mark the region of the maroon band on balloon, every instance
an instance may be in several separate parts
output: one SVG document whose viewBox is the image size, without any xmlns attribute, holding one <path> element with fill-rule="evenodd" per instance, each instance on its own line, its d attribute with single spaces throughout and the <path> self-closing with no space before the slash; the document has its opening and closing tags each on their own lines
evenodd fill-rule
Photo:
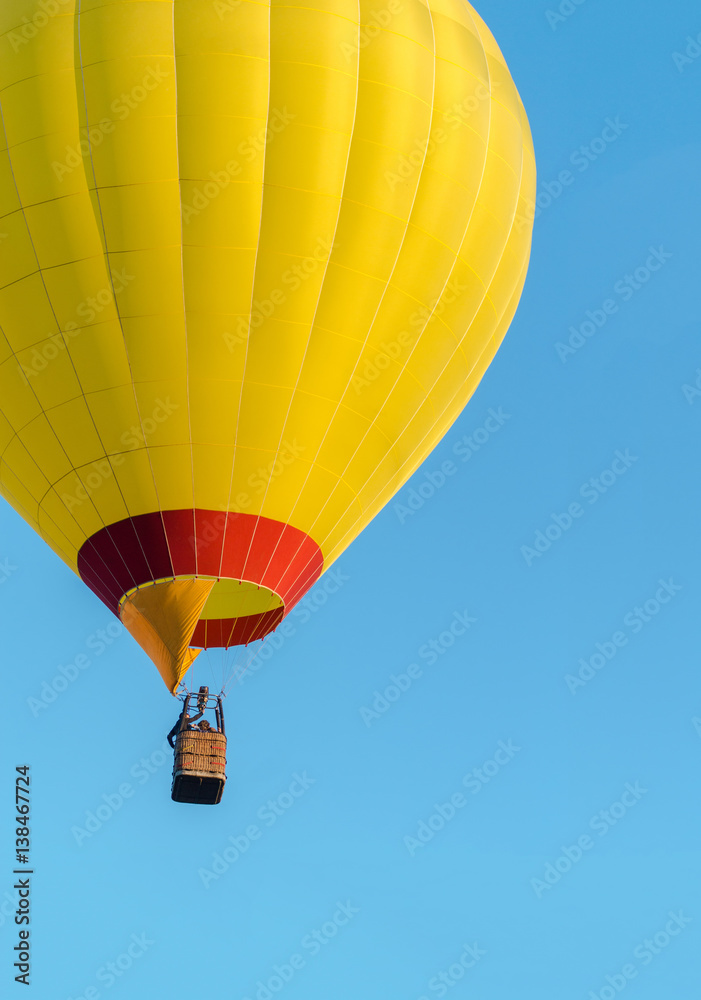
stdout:
<svg viewBox="0 0 701 1000">
<path fill-rule="evenodd" d="M 78 554 L 78 570 L 83 580 L 112 612 L 118 615 L 120 600 L 133 588 L 164 579 L 182 576 L 204 576 L 247 581 L 269 589 L 282 600 L 284 607 L 237 619 L 200 620 L 191 643 L 196 646 L 238 645 L 261 638 L 273 630 L 320 576 L 323 568 L 323 557 L 319 546 L 301 530 L 275 520 L 252 514 L 191 509 L 148 513 L 125 519 L 100 530 L 84 543 Z"/>
</svg>

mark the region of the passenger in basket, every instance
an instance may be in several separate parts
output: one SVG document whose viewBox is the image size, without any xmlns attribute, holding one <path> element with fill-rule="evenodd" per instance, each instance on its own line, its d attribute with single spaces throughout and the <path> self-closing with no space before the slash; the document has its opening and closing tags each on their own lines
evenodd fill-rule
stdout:
<svg viewBox="0 0 701 1000">
<path fill-rule="evenodd" d="M 175 749 L 175 739 L 179 731 L 180 731 L 182 716 L 179 716 L 175 724 L 169 733 L 167 737 L 168 742 L 171 748 Z M 189 715 L 186 717 L 187 725 L 186 729 L 195 731 L 199 728 L 195 723 L 197 719 L 201 718 L 203 713 L 201 712 L 191 717 Z"/>
</svg>

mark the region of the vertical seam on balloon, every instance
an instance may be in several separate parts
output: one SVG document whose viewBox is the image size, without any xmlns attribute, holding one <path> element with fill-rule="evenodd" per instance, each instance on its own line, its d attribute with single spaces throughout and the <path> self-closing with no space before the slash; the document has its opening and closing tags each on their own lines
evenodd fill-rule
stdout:
<svg viewBox="0 0 701 1000">
<path fill-rule="evenodd" d="M 68 345 L 60 325 L 45 282 L 44 276 L 26 215 L 26 211 L 21 199 L 12 161 L 6 129 L 3 108 L 0 100 L 0 117 L 7 147 L 8 161 L 18 201 L 30 243 L 37 263 L 37 267 L 47 300 L 63 343 L 77 382 L 84 400 L 85 396 L 72 358 L 68 349 Z M 41 412 L 44 416 L 61 449 L 64 453 L 73 473 L 80 479 L 74 465 L 59 438 L 33 387 L 29 386 L 35 398 Z M 36 520 L 40 527 L 39 516 L 42 512 L 41 504 L 49 492 L 54 492 L 61 503 L 62 502 L 54 484 L 51 484 L 38 506 Z M 64 507 L 75 523 L 80 533 L 88 537 L 85 529 L 64 503 Z M 89 502 L 93 508 L 98 519 L 106 529 L 107 527 L 91 496 L 88 494 Z M 86 405 L 97 436 L 105 452 L 105 458 L 109 461 L 106 450 L 97 430 L 95 423 L 86 401 Z M 51 516 L 47 514 L 50 520 L 66 539 L 73 548 L 73 545 Z M 5 465 L 16 475 L 9 465 L 5 460 Z M 14 350 L 12 355 L 16 357 Z M 76 557 L 78 551 L 76 546 Z M 125 509 L 128 509 L 125 502 Z"/>
<path fill-rule="evenodd" d="M 123 587 L 122 587 L 110 566 L 105 560 L 101 552 L 92 544 L 92 551 L 95 553 L 107 572 L 114 582 L 115 586 L 114 591 L 123 591 Z M 100 580 L 101 588 L 107 587 L 103 575 L 100 575 Z M 122 559 L 124 561 L 120 551 L 110 536 L 110 540 Z M 116 602 L 117 608 L 117 613 L 119 616 L 119 597 Z M 89 539 L 85 544 L 90 544 L 93 539 Z M 79 556 L 83 548 L 83 546 L 79 552 Z M 132 582 L 133 580 L 133 573 L 132 575 Z"/>
<path fill-rule="evenodd" d="M 261 618 L 255 623 L 251 632 L 248 638 L 248 643 L 253 643 L 264 637 L 263 633 L 259 636 L 258 633 L 265 629 L 267 624 L 263 618 Z M 268 631 L 265 635 L 270 634 Z"/>
<path fill-rule="evenodd" d="M 161 505 L 149 449 L 146 443 L 146 437 L 139 403 L 120 309 L 116 297 L 103 214 L 93 157 L 92 142 L 90 135 L 89 119 L 84 71 L 82 60 L 82 39 L 81 30 L 82 0 L 77 0 L 78 4 L 77 17 L 78 61 L 80 68 L 87 137 L 91 172 L 95 187 L 94 192 L 99 214 L 99 226 L 102 232 L 104 243 L 104 253 L 115 310 L 118 319 L 124 345 L 125 357 L 128 365 L 135 405 L 140 425 L 142 438 L 152 477 L 155 495 L 160 511 Z M 130 519 L 132 516 L 121 489 L 116 472 L 113 472 L 115 481 Z M 137 540 L 145 561 L 150 571 L 150 564 L 137 533 Z M 87 399 L 83 393 L 87 408 L 93 417 Z M 97 427 L 95 426 L 96 432 L 102 443 Z M 109 526 L 105 527 L 109 534 Z"/>
<path fill-rule="evenodd" d="M 37 504 L 37 511 L 40 504 L 51 488 L 51 484 L 49 478 L 40 467 L 19 435 L 19 431 L 13 431 L 13 434 L 0 455 L 0 466 L 6 465 L 11 474 L 21 482 L 21 478 L 15 471 L 5 455 L 12 444 L 17 441 L 26 454 L 29 460 L 35 467 L 41 477 L 45 480 L 48 485 L 42 494 L 40 499 L 33 495 L 29 489 L 25 487 Z"/>
<path fill-rule="evenodd" d="M 335 418 L 341 408 L 343 398 L 351 385 L 356 371 L 360 362 L 360 357 L 366 346 L 400 258 L 411 223 L 411 219 L 417 199 L 426 162 L 430 143 L 427 140 L 424 152 L 415 190 L 401 243 L 397 250 L 395 261 L 391 272 L 386 281 L 384 290 L 366 334 L 358 359 L 352 370 L 345 388 L 339 396 L 339 400 L 334 411 L 314 457 L 310 463 L 310 468 L 300 490 L 298 497 L 289 516 L 290 522 L 305 489 Z M 427 3 L 426 7 L 430 22 L 433 40 L 433 67 L 431 105 L 429 118 L 428 137 L 430 138 L 432 128 L 435 97 L 436 69 L 436 44 L 435 33 L 430 3 Z M 328 496 L 313 523 L 316 523 L 328 504 Z M 311 533 L 312 525 L 307 533 Z M 295 558 L 299 551 L 298 547 Z"/>
<path fill-rule="evenodd" d="M 78 555 L 82 552 L 86 545 L 91 545 L 91 552 L 95 554 L 102 564 L 114 583 L 114 593 L 120 592 L 124 591 L 122 585 L 120 584 L 111 567 L 105 560 L 102 554 L 92 542 L 92 537 L 80 548 Z M 99 579 L 100 585 L 100 589 L 108 588 L 108 593 L 112 593 L 112 589 L 105 581 L 105 576 L 100 574 Z M 117 609 L 117 614 L 119 611 L 119 598 L 117 598 L 115 602 L 114 597 L 111 597 L 109 603 L 116 603 Z M 113 546 L 119 553 L 120 557 L 122 556 L 112 538 L 109 536 Z M 89 568 L 93 569 L 93 565 Z M 103 602 L 107 604 L 109 602 Z"/>
<path fill-rule="evenodd" d="M 343 197 L 346 187 L 353 140 L 357 119 L 360 77 L 360 49 L 361 19 L 360 0 L 358 0 L 356 83 L 355 99 L 351 131 L 349 136 L 345 168 L 339 201 L 336 222 L 330 246 L 329 253 L 319 287 L 319 293 L 309 329 L 308 338 L 287 409 L 275 455 L 275 461 L 280 453 L 288 420 L 299 384 L 313 333 L 316 319 L 323 292 L 324 284 L 333 252 L 343 207 Z M 249 548 L 244 561 L 244 572 L 253 545 L 258 524 L 263 513 L 263 509 L 268 493 L 271 477 L 268 481 L 254 527 Z M 285 533 L 286 525 L 275 544 L 262 576 L 267 572 Z M 299 501 L 301 490 L 295 503 Z"/>
<path fill-rule="evenodd" d="M 231 620 L 232 622 L 230 631 L 229 631 L 227 640 L 223 644 L 224 648 L 228 649 L 231 645 L 235 630 L 239 620 L 251 617 L 246 613 L 238 615 L 234 615 Z M 221 630 L 221 634 L 222 640 L 224 635 L 224 621 L 229 619 L 222 619 Z M 239 608 L 245 612 L 245 604 L 244 602 L 243 609 Z M 241 571 L 241 575 L 243 576 L 243 571 Z M 248 641 L 252 641 L 250 638 Z"/>
<path fill-rule="evenodd" d="M 180 248 L 185 345 L 186 379 L 186 394 L 191 467 L 193 522 L 193 541 L 195 565 L 195 575 L 198 575 L 198 556 L 197 531 L 195 509 L 195 492 L 194 447 L 192 433 L 192 420 L 190 400 L 190 383 L 188 325 L 185 290 L 184 253 L 184 235 L 182 213 L 182 183 L 180 167 L 179 128 L 178 112 L 179 108 L 179 98 L 177 64 L 175 18 L 175 0 L 172 0 L 173 65 L 175 86 L 175 136 L 180 222 Z"/>
<path fill-rule="evenodd" d="M 226 510 L 230 514 L 232 492 L 234 484 L 235 464 L 237 450 L 238 432 L 245 386 L 245 378 L 248 361 L 254 298 L 255 294 L 257 268 L 260 249 L 264 209 L 266 164 L 268 145 L 268 125 L 270 118 L 272 90 L 272 0 L 268 6 L 269 13 L 268 28 L 268 96 L 264 137 L 263 159 L 261 181 L 261 197 L 259 227 L 251 285 L 251 305 L 249 315 L 249 320 L 237 413 L 235 423 L 230 484 Z M 221 550 L 219 575 L 221 575 L 229 523 L 231 519 L 227 516 L 225 523 Z"/>
<path fill-rule="evenodd" d="M 32 457 L 22 439 L 19 435 L 34 422 L 39 417 L 43 416 L 57 441 L 60 448 L 65 451 L 46 415 L 45 411 L 42 408 L 41 412 L 33 417 L 16 430 L 5 412 L 0 407 L 0 413 L 4 416 L 12 430 L 12 434 L 0 453 L 0 462 L 5 461 L 4 455 L 15 440 L 19 440 L 27 452 Z M 10 348 L 11 352 L 0 366 L 1 369 L 7 362 L 14 358 L 18 368 L 22 369 L 21 363 L 19 362 L 17 354 Z M 5 333 L 0 325 L 0 333 Z M 49 481 L 48 477 L 42 472 L 42 475 Z M 39 402 L 35 393 L 35 398 L 38 404 Z M 70 461 L 66 453 L 66 460 Z"/>
<path fill-rule="evenodd" d="M 8 493 L 16 504 L 24 513 L 31 521 L 38 525 L 38 520 L 24 505 L 14 493 L 7 483 L 2 478 L 2 465 L 5 464 L 12 475 L 19 480 L 19 478 L 7 461 L 0 458 L 0 494 Z M 64 535 L 67 541 L 70 540 Z M 37 506 L 37 515 L 39 511 Z"/>
<path fill-rule="evenodd" d="M 83 581 L 86 585 L 110 611 L 114 614 L 114 610 L 115 602 L 113 597 L 109 591 L 100 583 L 96 584 Z"/>
<path fill-rule="evenodd" d="M 231 644 L 231 640 L 232 640 L 237 621 L 235 616 L 232 622 L 232 626 L 227 639 L 224 644 L 224 648 L 228 649 Z M 221 637 L 223 641 L 224 635 L 224 625 L 222 621 L 221 630 Z"/>
</svg>

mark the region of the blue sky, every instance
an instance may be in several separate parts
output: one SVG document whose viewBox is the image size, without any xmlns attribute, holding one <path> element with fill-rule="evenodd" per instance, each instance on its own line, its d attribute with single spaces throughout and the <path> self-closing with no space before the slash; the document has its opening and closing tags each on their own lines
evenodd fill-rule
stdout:
<svg viewBox="0 0 701 1000">
<path fill-rule="evenodd" d="M 446 996 L 461 1000 L 694 999 L 699 996 L 701 721 L 698 644 L 699 570 L 699 429 L 701 422 L 701 319 L 698 302 L 701 51 L 674 61 L 701 32 L 701 13 L 695 0 L 563 3 L 561 20 L 546 15 L 558 5 L 522 0 L 484 0 L 478 7 L 503 49 L 530 115 L 538 158 L 540 203 L 529 279 L 512 330 L 470 404 L 436 451 L 291 618 L 295 632 L 228 693 L 229 784 L 218 809 L 179 807 L 169 799 L 170 763 L 161 747 L 177 710 L 148 661 L 99 603 L 5 504 L 0 508 L 6 711 L 2 772 L 6 801 L 0 877 L 2 980 L 12 982 L 12 786 L 15 764 L 32 764 L 34 995 L 44 1000 L 145 1000 L 203 988 L 229 1000 L 409 1000 Z M 63 668 L 70 679 L 55 701 L 38 710 L 35 702 Z M 78 674 L 67 666 L 82 654 L 90 661 Z"/>
</svg>

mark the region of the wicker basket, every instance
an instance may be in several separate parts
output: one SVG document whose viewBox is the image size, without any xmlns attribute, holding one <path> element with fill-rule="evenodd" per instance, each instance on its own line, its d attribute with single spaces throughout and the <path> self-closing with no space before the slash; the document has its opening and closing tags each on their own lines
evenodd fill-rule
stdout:
<svg viewBox="0 0 701 1000">
<path fill-rule="evenodd" d="M 175 750 L 172 797 L 176 801 L 207 804 L 215 804 L 220 801 L 225 781 L 226 751 L 226 736 L 216 731 L 187 730 L 177 735 Z"/>
</svg>

